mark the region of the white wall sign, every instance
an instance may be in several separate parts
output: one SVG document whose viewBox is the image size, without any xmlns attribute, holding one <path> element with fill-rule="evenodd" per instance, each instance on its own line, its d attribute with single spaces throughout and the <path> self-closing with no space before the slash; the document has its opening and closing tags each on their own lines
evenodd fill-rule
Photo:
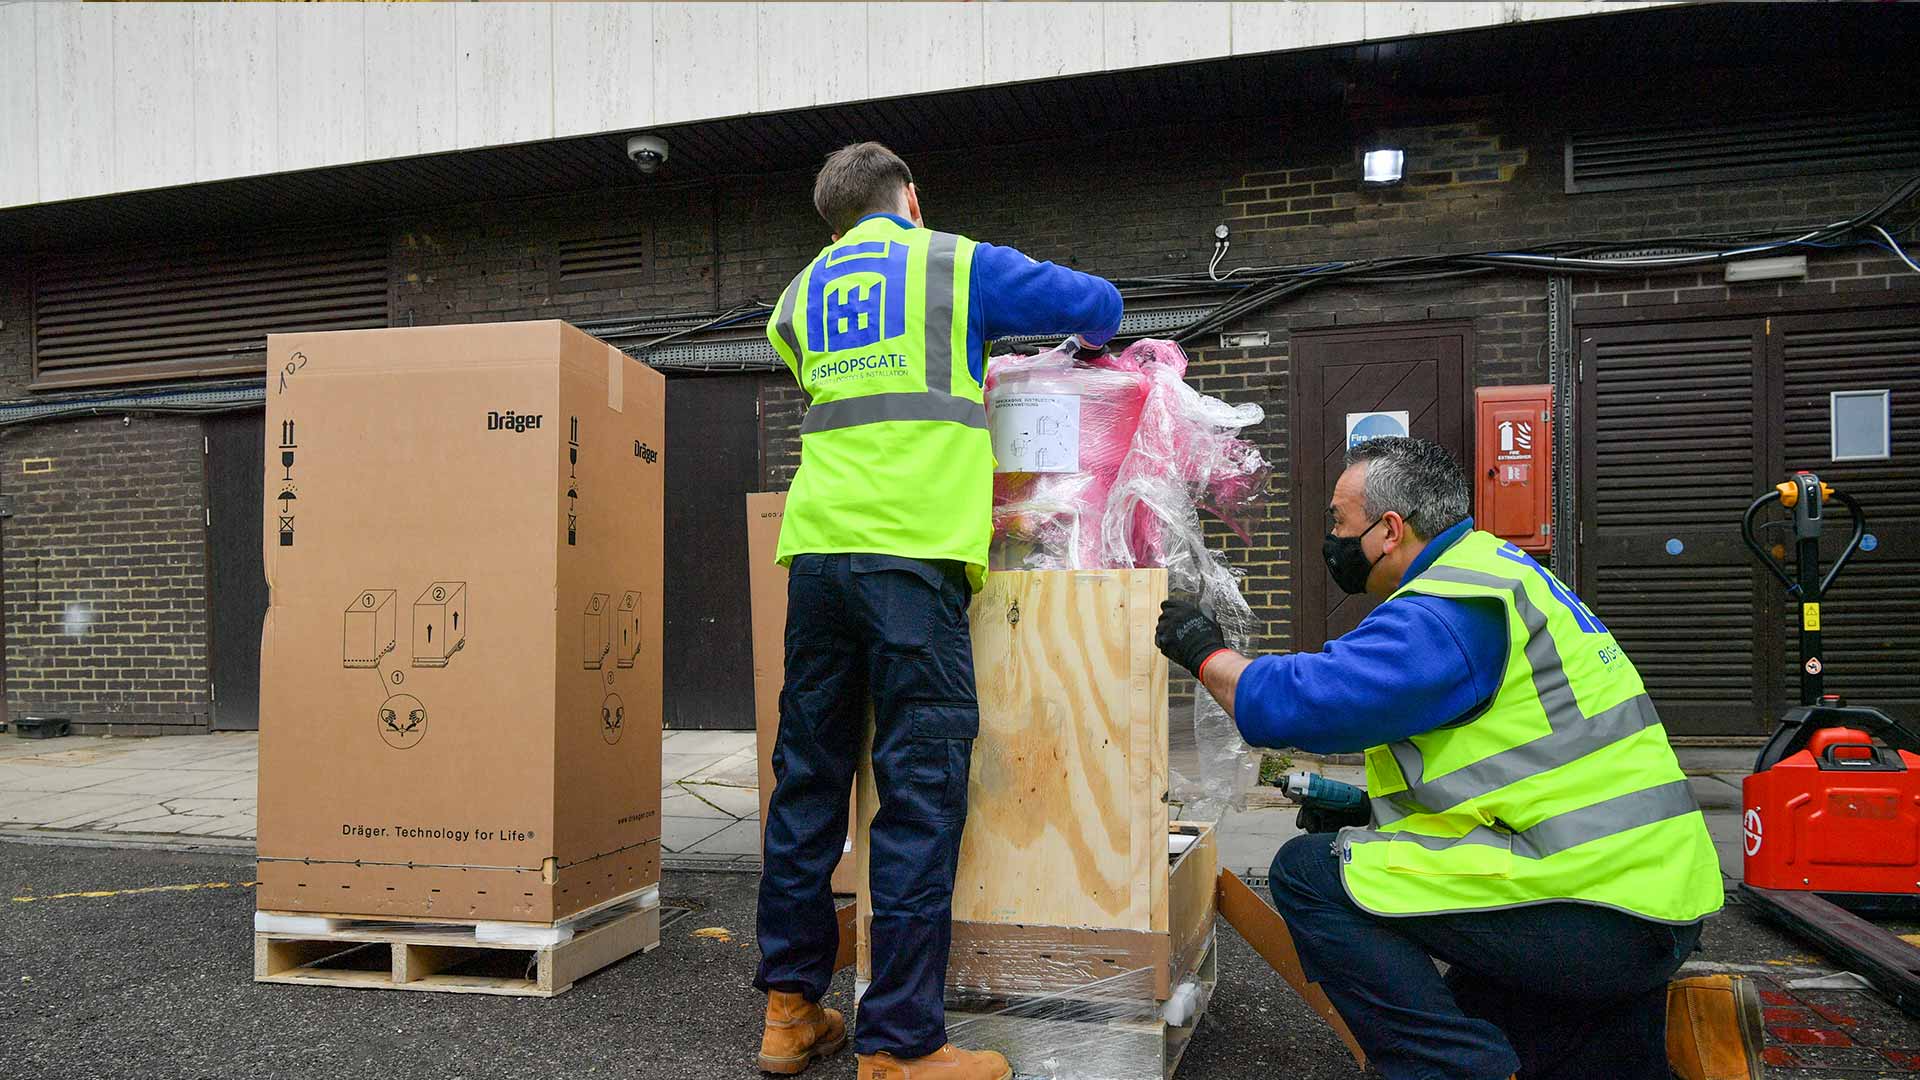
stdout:
<svg viewBox="0 0 1920 1080">
<path fill-rule="evenodd" d="M 1348 449 L 1368 439 L 1389 436 L 1409 436 L 1410 419 L 1407 411 L 1352 412 L 1346 415 L 1346 428 Z"/>
</svg>

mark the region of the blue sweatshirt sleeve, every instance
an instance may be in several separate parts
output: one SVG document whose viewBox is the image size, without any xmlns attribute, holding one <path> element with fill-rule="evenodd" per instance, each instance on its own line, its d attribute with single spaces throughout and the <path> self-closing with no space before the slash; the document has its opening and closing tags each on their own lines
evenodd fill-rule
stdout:
<svg viewBox="0 0 1920 1080">
<path fill-rule="evenodd" d="M 1116 287 L 1104 279 L 1049 262 L 1038 262 L 1010 247 L 978 243 L 973 256 L 971 282 L 974 309 L 979 313 L 986 340 L 1010 336 L 1050 334 L 1079 334 L 1092 345 L 1104 344 L 1119 330 L 1123 301 Z"/>
<path fill-rule="evenodd" d="M 1417 735 L 1468 715 L 1494 696 L 1504 671 L 1508 646 L 1505 613 L 1497 603 L 1410 595 L 1381 604 L 1353 631 L 1327 644 L 1322 652 L 1270 655 L 1255 659 L 1243 673 L 1235 691 L 1236 719 L 1243 737 L 1254 746 L 1297 747 L 1314 753 L 1348 753 Z"/>
</svg>

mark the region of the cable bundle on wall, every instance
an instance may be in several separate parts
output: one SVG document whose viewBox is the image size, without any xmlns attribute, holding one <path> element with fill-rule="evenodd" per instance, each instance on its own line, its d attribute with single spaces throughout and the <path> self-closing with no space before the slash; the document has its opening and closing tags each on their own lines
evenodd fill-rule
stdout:
<svg viewBox="0 0 1920 1080">
<path fill-rule="evenodd" d="M 1176 286 L 1231 289 L 1236 294 L 1170 336 L 1182 344 L 1215 332 L 1294 293 L 1330 283 L 1359 284 L 1413 283 L 1478 276 L 1511 269 L 1548 274 L 1640 275 L 1729 262 L 1799 248 L 1820 249 L 1871 246 L 1891 252 L 1917 274 L 1920 269 L 1895 237 L 1913 230 L 1919 219 L 1889 231 L 1881 222 L 1920 192 L 1920 176 L 1915 176 L 1869 211 L 1828 224 L 1768 233 L 1730 233 L 1615 242 L 1565 242 L 1528 250 L 1384 257 L 1300 265 L 1236 269 L 1217 273 L 1218 256 L 1225 251 L 1224 239 L 1205 273 L 1116 280 L 1125 293 Z M 1657 244 L 1661 253 L 1640 253 Z"/>
</svg>

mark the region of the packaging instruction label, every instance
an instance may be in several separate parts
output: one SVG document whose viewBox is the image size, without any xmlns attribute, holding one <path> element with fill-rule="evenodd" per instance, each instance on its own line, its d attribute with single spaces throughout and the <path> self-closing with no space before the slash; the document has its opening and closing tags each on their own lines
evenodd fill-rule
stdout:
<svg viewBox="0 0 1920 1080">
<path fill-rule="evenodd" d="M 989 429 L 998 472 L 1069 473 L 1079 471 L 1080 415 L 1081 398 L 1077 395 L 1057 394 L 996 394 L 989 415 Z"/>
</svg>

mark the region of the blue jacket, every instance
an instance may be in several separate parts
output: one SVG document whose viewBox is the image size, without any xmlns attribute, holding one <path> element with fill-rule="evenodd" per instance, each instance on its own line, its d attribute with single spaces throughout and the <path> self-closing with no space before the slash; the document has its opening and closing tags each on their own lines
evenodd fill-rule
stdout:
<svg viewBox="0 0 1920 1080">
<path fill-rule="evenodd" d="M 1237 725 L 1246 741 L 1257 746 L 1296 747 L 1315 753 L 1355 752 L 1425 732 L 1478 711 L 1497 692 L 1507 660 L 1508 634 L 1504 609 L 1498 602 L 1406 595 L 1379 605 L 1352 631 L 1326 644 L 1321 652 L 1269 655 L 1257 658 L 1244 670 L 1235 692 Z M 1435 537 L 1408 569 L 1401 583 L 1411 580 L 1475 526 L 1469 518 Z"/>
<path fill-rule="evenodd" d="M 971 372 L 976 382 L 984 382 L 984 352 L 986 344 L 1001 337 L 1052 334 L 1079 334 L 1091 345 L 1100 345 L 1109 340 L 1119 328 L 1123 305 L 1118 289 L 1106 280 L 1048 262 L 1037 262 L 1014 248 L 977 242 L 971 269 L 968 351 Z M 907 228 L 914 228 L 912 222 L 893 214 L 874 214 L 860 220 L 884 216 Z"/>
</svg>

